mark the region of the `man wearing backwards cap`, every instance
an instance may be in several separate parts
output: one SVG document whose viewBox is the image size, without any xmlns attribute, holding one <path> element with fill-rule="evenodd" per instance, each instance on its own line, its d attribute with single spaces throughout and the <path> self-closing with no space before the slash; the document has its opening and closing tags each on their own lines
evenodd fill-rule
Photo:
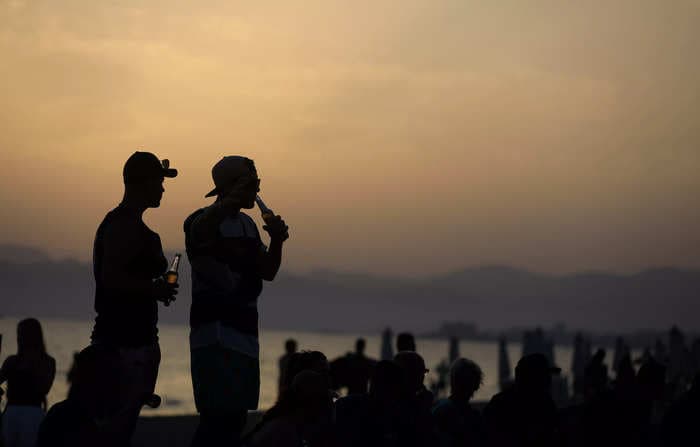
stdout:
<svg viewBox="0 0 700 447">
<path fill-rule="evenodd" d="M 260 383 L 257 299 L 262 289 L 262 280 L 272 281 L 281 265 L 282 245 L 287 236 L 288 228 L 279 215 L 267 220 L 264 228 L 270 236 L 270 249 L 263 244 L 254 220 L 240 210 L 253 208 L 260 183 L 253 160 L 240 156 L 225 156 L 213 167 L 212 172 L 215 187 L 206 197 L 216 196 L 216 201 L 211 205 L 196 211 L 186 219 L 184 226 L 187 252 L 192 269 L 192 304 L 190 314 L 191 370 L 195 402 L 201 418 L 192 445 L 218 445 L 237 446 L 246 421 L 247 409 L 257 409 Z"/>
<path fill-rule="evenodd" d="M 98 228 L 94 242 L 93 265 L 96 287 L 94 308 L 97 314 L 92 335 L 92 344 L 110 346 L 119 354 L 123 369 L 121 389 L 113 391 L 121 409 L 105 428 L 120 440 L 116 444 L 129 445 L 141 407 L 154 390 L 160 359 L 160 352 L 157 335 L 158 301 L 168 304 L 177 293 L 177 284 L 168 284 L 163 277 L 167 264 L 158 234 L 147 227 L 141 218 L 146 209 L 159 207 L 164 190 L 163 185 L 164 178 L 174 178 L 178 171 L 169 168 L 169 160 L 160 161 L 154 154 L 146 152 L 134 152 L 125 163 L 123 171 L 125 190 L 122 202 L 107 214 Z"/>
</svg>

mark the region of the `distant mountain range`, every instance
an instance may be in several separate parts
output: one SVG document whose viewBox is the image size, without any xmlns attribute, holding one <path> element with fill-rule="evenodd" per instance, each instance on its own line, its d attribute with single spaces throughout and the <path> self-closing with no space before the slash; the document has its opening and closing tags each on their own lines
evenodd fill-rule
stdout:
<svg viewBox="0 0 700 447">
<path fill-rule="evenodd" d="M 700 330 L 700 271 L 669 268 L 653 269 L 630 275 L 620 275 L 601 272 L 564 275 L 545 275 L 502 266 L 487 266 L 468 269 L 426 279 L 389 278 L 360 274 L 348 274 L 322 271 L 301 275 L 281 273 L 273 283 L 267 283 L 260 299 L 261 325 L 267 328 L 297 330 L 375 332 L 388 325 L 398 330 L 431 331 L 445 321 L 473 322 L 480 328 L 494 329 L 538 324 L 547 327 L 559 323 L 596 332 L 624 332 L 640 329 L 666 329 L 674 324 L 689 330 Z M 92 319 L 94 285 L 90 264 L 70 260 L 53 260 L 35 248 L 0 244 L 0 315 Z M 181 292 L 175 304 L 169 308 L 161 308 L 160 317 L 163 322 L 187 324 L 190 303 L 189 264 L 185 261 L 181 268 Z"/>
</svg>

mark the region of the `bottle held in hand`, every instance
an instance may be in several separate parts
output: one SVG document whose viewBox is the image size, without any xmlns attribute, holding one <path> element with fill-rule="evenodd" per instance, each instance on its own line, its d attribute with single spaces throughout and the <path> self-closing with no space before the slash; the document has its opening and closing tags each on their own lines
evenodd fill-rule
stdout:
<svg viewBox="0 0 700 447">
<path fill-rule="evenodd" d="M 180 253 L 176 253 L 171 264 L 169 269 L 165 274 L 165 279 L 168 284 L 176 284 L 178 280 L 178 272 L 181 255 Z"/>
<path fill-rule="evenodd" d="M 273 211 L 269 208 L 266 205 L 261 198 L 260 195 L 256 195 L 256 199 L 255 200 L 261 212 L 261 216 L 266 223 L 268 223 L 269 219 L 273 218 L 275 215 Z M 285 232 L 285 239 L 289 237 L 288 232 Z"/>
<path fill-rule="evenodd" d="M 274 212 L 266 206 L 266 205 L 261 198 L 260 195 L 256 195 L 256 199 L 255 200 L 261 212 L 262 217 L 265 222 L 270 218 L 274 216 Z"/>
<path fill-rule="evenodd" d="M 181 255 L 182 254 L 176 253 L 171 263 L 169 268 L 163 275 L 163 276 L 154 281 L 163 283 L 169 285 L 176 285 L 178 281 L 178 272 Z M 169 306 L 175 299 L 174 295 L 167 298 L 160 299 L 165 306 Z M 173 293 L 177 293 L 176 291 Z"/>
</svg>

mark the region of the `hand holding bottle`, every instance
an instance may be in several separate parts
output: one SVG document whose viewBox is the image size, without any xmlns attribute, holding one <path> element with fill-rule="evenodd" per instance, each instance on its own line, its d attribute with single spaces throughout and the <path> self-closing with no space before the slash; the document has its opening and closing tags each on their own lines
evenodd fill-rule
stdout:
<svg viewBox="0 0 700 447">
<path fill-rule="evenodd" d="M 263 229 L 268 232 L 272 240 L 283 242 L 289 238 L 288 227 L 283 219 L 279 215 L 275 215 L 273 211 L 265 205 L 259 195 L 256 198 L 256 202 L 261 211 L 262 217 L 265 223 Z"/>
<path fill-rule="evenodd" d="M 181 257 L 181 253 L 176 253 L 171 264 L 169 269 L 165 274 L 166 282 L 170 284 L 177 284 L 178 280 L 178 276 L 179 264 Z"/>
<path fill-rule="evenodd" d="M 179 284 L 175 283 L 170 283 L 166 280 L 165 276 L 153 279 L 153 295 L 156 300 L 163 302 L 165 306 L 169 306 L 171 302 L 175 301 L 175 297 L 178 293 Z"/>
<path fill-rule="evenodd" d="M 163 302 L 165 306 L 169 306 L 171 302 L 175 300 L 175 296 L 178 292 L 178 273 L 181 254 L 176 253 L 169 268 L 165 273 L 163 277 L 154 280 L 154 292 L 156 299 Z"/>
<path fill-rule="evenodd" d="M 271 240 L 276 240 L 281 242 L 285 241 L 289 238 L 288 227 L 282 217 L 278 215 L 274 215 L 269 217 L 265 220 L 266 225 L 263 226 L 263 228 L 270 236 Z"/>
</svg>

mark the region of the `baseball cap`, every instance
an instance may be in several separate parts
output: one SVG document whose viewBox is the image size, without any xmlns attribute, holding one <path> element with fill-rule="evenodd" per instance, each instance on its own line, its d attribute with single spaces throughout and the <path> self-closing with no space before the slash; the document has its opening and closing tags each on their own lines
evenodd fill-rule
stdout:
<svg viewBox="0 0 700 447">
<path fill-rule="evenodd" d="M 163 177 L 173 178 L 177 176 L 177 170 L 170 168 L 169 159 L 159 160 L 153 153 L 137 151 L 128 158 L 123 169 L 123 174 L 124 182 L 128 183 Z"/>
<path fill-rule="evenodd" d="M 225 156 L 212 167 L 212 178 L 214 182 L 215 188 L 204 196 L 209 197 L 218 195 L 220 191 L 227 187 L 232 185 L 239 178 L 252 175 L 257 176 L 253 160 L 242 156 Z"/>
</svg>

